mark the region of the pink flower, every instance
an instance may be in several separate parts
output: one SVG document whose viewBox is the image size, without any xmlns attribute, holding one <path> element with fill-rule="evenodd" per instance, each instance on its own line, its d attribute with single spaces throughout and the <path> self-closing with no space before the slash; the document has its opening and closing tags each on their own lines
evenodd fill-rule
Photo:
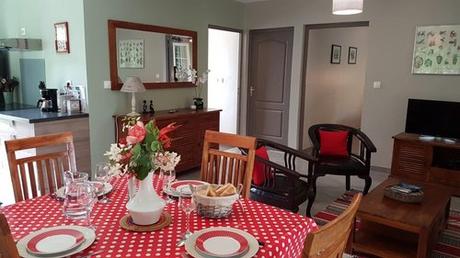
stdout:
<svg viewBox="0 0 460 258">
<path fill-rule="evenodd" d="M 126 141 L 129 145 L 133 145 L 143 141 L 146 135 L 146 130 L 144 126 L 143 122 L 139 121 L 135 125 L 129 128 L 128 132 L 128 136 L 126 137 Z"/>
</svg>

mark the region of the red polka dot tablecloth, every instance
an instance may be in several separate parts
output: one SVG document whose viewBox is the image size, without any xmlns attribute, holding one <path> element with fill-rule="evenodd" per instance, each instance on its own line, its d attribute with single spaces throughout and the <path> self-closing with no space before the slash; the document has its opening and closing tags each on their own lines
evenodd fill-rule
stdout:
<svg viewBox="0 0 460 258">
<path fill-rule="evenodd" d="M 128 198 L 126 177 L 113 181 L 114 189 L 108 197 L 113 201 L 107 204 L 97 203 L 94 207 L 91 217 L 96 230 L 97 238 L 93 245 L 84 251 L 73 257 L 77 257 L 102 250 L 103 252 L 91 257 L 186 257 L 184 247 L 176 247 L 176 243 L 184 233 L 186 225 L 185 214 L 177 207 L 177 201 L 168 205 L 165 210 L 172 215 L 172 224 L 160 231 L 150 232 L 130 232 L 123 229 L 119 226 L 119 220 L 128 213 L 125 207 Z M 191 232 L 214 226 L 228 226 L 240 229 L 252 234 L 255 238 L 264 243 L 260 248 L 256 257 L 300 257 L 307 234 L 318 229 L 314 221 L 309 218 L 254 201 L 243 200 L 244 211 L 235 203 L 232 215 L 224 219 L 210 219 L 202 218 L 194 212 L 191 217 Z M 76 221 L 65 218 L 62 212 L 62 203 L 47 196 L 37 198 L 1 208 L 0 212 L 4 213 L 10 225 L 13 237 L 17 240 L 36 230 L 46 227 L 77 224 L 81 225 L 84 222 Z"/>
</svg>

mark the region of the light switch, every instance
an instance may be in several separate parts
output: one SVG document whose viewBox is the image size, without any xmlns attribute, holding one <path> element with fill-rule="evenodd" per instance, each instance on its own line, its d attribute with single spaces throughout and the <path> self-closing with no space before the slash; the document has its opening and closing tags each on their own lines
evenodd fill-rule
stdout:
<svg viewBox="0 0 460 258">
<path fill-rule="evenodd" d="M 111 89 L 111 81 L 104 81 L 104 89 Z"/>
<path fill-rule="evenodd" d="M 376 89 L 380 89 L 381 87 L 381 81 L 374 81 L 373 84 L 373 88 Z"/>
</svg>

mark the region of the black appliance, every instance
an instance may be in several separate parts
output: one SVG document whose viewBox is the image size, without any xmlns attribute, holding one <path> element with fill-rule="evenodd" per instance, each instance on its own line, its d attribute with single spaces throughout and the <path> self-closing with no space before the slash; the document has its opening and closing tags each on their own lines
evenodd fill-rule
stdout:
<svg viewBox="0 0 460 258">
<path fill-rule="evenodd" d="M 408 103 L 405 132 L 437 137 L 460 139 L 460 102 L 437 101 L 433 100 L 409 99 Z"/>
<path fill-rule="evenodd" d="M 57 89 L 41 89 L 40 92 L 41 98 L 37 103 L 37 108 L 41 108 L 41 111 L 46 112 L 58 112 L 57 93 Z"/>
</svg>

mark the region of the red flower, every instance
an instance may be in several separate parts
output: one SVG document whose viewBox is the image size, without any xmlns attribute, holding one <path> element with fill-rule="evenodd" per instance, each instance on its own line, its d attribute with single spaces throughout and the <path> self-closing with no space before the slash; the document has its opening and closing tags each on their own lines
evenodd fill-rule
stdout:
<svg viewBox="0 0 460 258">
<path fill-rule="evenodd" d="M 127 143 L 131 145 L 133 145 L 143 141 L 145 137 L 146 133 L 146 130 L 144 126 L 143 122 L 139 121 L 134 126 L 130 127 L 128 131 L 128 135 L 126 138 Z"/>
<path fill-rule="evenodd" d="M 163 146 L 165 148 L 169 148 L 171 145 L 171 140 L 169 136 L 167 134 L 177 129 L 181 125 L 177 126 L 175 124 L 177 123 L 172 123 L 162 128 L 159 133 L 159 140 Z"/>
<path fill-rule="evenodd" d="M 126 145 L 127 144 L 126 137 L 122 138 L 120 138 L 118 143 L 121 145 Z"/>
</svg>

